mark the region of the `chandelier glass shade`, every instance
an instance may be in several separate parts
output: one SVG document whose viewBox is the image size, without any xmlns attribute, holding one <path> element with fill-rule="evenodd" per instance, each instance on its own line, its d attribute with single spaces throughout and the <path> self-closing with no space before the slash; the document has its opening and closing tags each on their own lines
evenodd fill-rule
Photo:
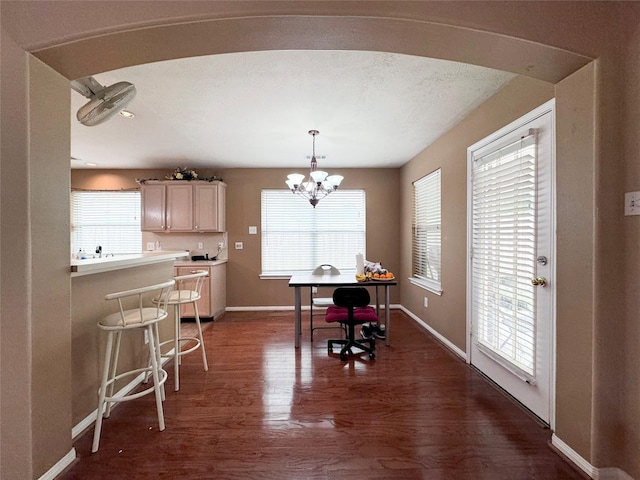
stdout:
<svg viewBox="0 0 640 480">
<path fill-rule="evenodd" d="M 320 200 L 337 189 L 343 179 L 343 176 L 337 175 L 330 175 L 326 172 L 321 170 L 317 170 L 317 162 L 315 152 L 315 138 L 320 132 L 316 130 L 311 130 L 308 132 L 313 138 L 313 153 L 311 159 L 311 164 L 309 177 L 306 181 L 304 175 L 295 173 L 288 175 L 286 182 L 287 185 L 294 195 L 298 195 L 308 200 L 314 208 Z"/>
</svg>

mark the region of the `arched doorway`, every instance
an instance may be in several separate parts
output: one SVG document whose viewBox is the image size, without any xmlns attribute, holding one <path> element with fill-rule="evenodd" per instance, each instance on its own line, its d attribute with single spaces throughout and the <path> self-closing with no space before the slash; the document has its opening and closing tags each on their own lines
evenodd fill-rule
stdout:
<svg viewBox="0 0 640 480">
<path fill-rule="evenodd" d="M 300 48 L 309 49 L 366 49 L 390 51 L 457 60 L 526 74 L 555 83 L 589 62 L 588 58 L 559 49 L 502 35 L 509 18 L 497 26 L 487 22 L 497 34 L 433 22 L 433 16 L 421 12 L 420 2 L 405 12 L 386 5 L 391 11 L 376 11 L 365 16 L 352 4 L 342 6 L 337 2 L 323 8 L 322 16 L 313 16 L 313 6 L 274 5 L 233 7 L 235 11 L 221 12 L 213 19 L 207 14 L 194 15 L 188 23 L 184 12 L 176 12 L 158 20 L 158 12 L 146 16 L 138 12 L 135 25 L 146 28 L 126 30 L 127 19 L 122 18 L 74 31 L 76 40 L 62 44 L 61 37 L 44 44 L 59 46 L 29 49 L 36 57 L 70 79 L 124 66 L 184 56 L 262 49 Z M 68 214 L 62 208 L 51 221 L 68 222 Z M 66 11 L 81 24 L 83 20 L 81 11 Z M 162 25 L 178 15 L 182 16 L 182 23 Z M 473 24 L 468 20 L 474 13 L 465 12 L 460 23 Z M 482 4 L 474 9 L 479 18 L 485 18 Z M 449 18 L 455 18 L 454 6 L 447 6 Z M 43 15 L 42 22 L 56 22 L 51 16 Z M 68 432 L 60 432 L 59 438 L 67 440 Z M 18 209 L 12 215 L 29 214 Z M 589 214 L 588 206 L 578 214 Z M 523 11 L 518 15 L 525 17 L 527 12 Z M 29 208 L 39 208 L 37 202 Z M 526 36 L 535 36 L 531 30 Z M 56 283 L 59 278 L 49 278 Z"/>
</svg>

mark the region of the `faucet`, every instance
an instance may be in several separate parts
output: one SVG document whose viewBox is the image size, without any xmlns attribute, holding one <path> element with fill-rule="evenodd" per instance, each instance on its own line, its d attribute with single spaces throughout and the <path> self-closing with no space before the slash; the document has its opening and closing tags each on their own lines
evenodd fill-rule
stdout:
<svg viewBox="0 0 640 480">
<path fill-rule="evenodd" d="M 97 255 L 98 253 L 98 258 L 102 258 L 102 248 L 100 245 L 96 247 L 95 252 Z"/>
</svg>

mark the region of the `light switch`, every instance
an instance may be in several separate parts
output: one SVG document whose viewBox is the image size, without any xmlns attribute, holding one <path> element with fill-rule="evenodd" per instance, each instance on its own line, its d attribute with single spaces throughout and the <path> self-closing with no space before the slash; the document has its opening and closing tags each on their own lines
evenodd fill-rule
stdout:
<svg viewBox="0 0 640 480">
<path fill-rule="evenodd" d="M 640 192 L 626 192 L 625 195 L 625 213 L 624 211 L 625 216 L 640 215 Z"/>
<path fill-rule="evenodd" d="M 202 250 L 204 247 L 204 246 L 203 242 L 198 242 L 198 249 Z"/>
<path fill-rule="evenodd" d="M 255 235 L 256 233 L 257 235 L 257 226 L 249 226 L 249 234 Z"/>
<path fill-rule="evenodd" d="M 240 250 L 243 249 L 243 242 L 235 242 L 235 248 L 236 250 Z"/>
</svg>

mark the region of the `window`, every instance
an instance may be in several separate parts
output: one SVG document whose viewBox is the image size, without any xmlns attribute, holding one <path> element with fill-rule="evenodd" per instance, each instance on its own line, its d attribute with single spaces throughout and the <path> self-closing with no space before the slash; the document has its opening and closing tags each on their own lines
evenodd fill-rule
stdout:
<svg viewBox="0 0 640 480">
<path fill-rule="evenodd" d="M 359 253 L 365 254 L 366 229 L 365 222 L 365 211 L 366 203 L 364 190 L 339 190 L 326 197 L 314 208 L 304 199 L 294 197 L 289 190 L 262 190 L 262 275 L 289 275 L 296 271 L 310 271 L 320 264 L 329 263 L 340 269 L 355 269 L 355 256 Z"/>
<path fill-rule="evenodd" d="M 437 294 L 442 294 L 441 285 L 441 168 L 414 182 L 413 208 L 414 214 L 412 240 L 412 247 L 413 269 L 411 282 Z"/>
<path fill-rule="evenodd" d="M 125 254 L 142 253 L 141 212 L 140 191 L 71 191 L 71 238 L 72 254 L 77 252 L 81 249 L 88 254 L 93 254 L 97 246 L 102 246 L 103 254 Z"/>
</svg>

